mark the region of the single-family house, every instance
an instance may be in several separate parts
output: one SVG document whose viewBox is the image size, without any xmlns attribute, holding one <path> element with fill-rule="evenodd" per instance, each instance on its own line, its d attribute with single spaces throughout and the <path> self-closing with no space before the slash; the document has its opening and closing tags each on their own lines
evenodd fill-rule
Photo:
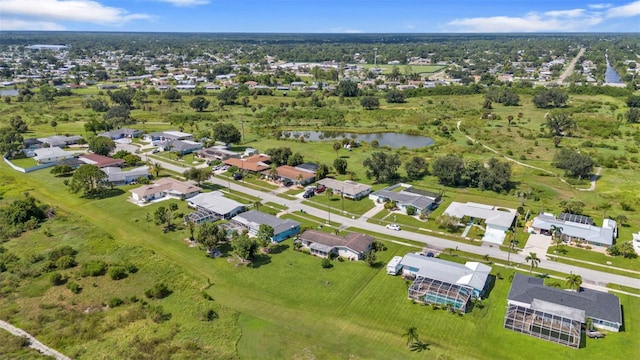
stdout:
<svg viewBox="0 0 640 360">
<path fill-rule="evenodd" d="M 517 215 L 517 210 L 500 207 L 470 202 L 464 203 L 452 202 L 444 212 L 445 214 L 462 219 L 469 216 L 471 223 L 475 219 L 482 219 L 485 223 L 485 234 L 481 240 L 497 244 L 502 244 L 504 240 L 505 234 L 512 226 Z"/>
<path fill-rule="evenodd" d="M 257 154 L 242 159 L 238 158 L 229 158 L 224 160 L 224 164 L 230 166 L 235 166 L 239 169 L 243 171 L 248 171 L 254 173 L 260 172 L 270 169 L 270 156 L 262 154 Z"/>
<path fill-rule="evenodd" d="M 591 319 L 594 327 L 618 333 L 622 325 L 622 313 L 619 298 L 610 293 L 581 288 L 577 292 L 552 287 L 544 285 L 544 279 L 515 273 L 507 299 L 507 309 L 504 320 L 504 328 L 557 343 L 575 348 L 580 347 L 582 332 L 582 325 L 586 323 L 587 319 Z"/>
<path fill-rule="evenodd" d="M 41 141 L 37 139 L 33 138 L 28 138 L 30 139 L 25 139 L 23 142 L 23 148 L 26 150 L 32 150 L 42 148 L 44 143 Z"/>
<path fill-rule="evenodd" d="M 114 185 L 121 185 L 130 184 L 136 182 L 141 178 L 149 178 L 149 172 L 147 166 L 143 166 L 128 170 L 124 170 L 119 167 L 102 167 L 101 169 L 107 176 L 106 181 Z"/>
<path fill-rule="evenodd" d="M 39 141 L 46 144 L 50 147 L 56 147 L 63 148 L 69 145 L 77 144 L 78 142 L 82 140 L 82 136 L 76 135 L 69 136 L 61 135 L 52 136 L 43 138 L 38 138 Z"/>
<path fill-rule="evenodd" d="M 248 229 L 249 234 L 253 235 L 257 234 L 261 225 L 270 225 L 274 230 L 274 234 L 271 241 L 278 243 L 298 234 L 300 231 L 300 223 L 290 219 L 281 219 L 275 216 L 261 212 L 257 210 L 251 210 L 237 215 L 233 217 L 233 221 L 243 226 Z"/>
<path fill-rule="evenodd" d="M 146 202 L 167 197 L 176 198 L 183 200 L 194 196 L 201 192 L 201 188 L 189 183 L 166 177 L 157 179 L 151 184 L 142 186 L 129 191 L 132 193 L 131 199 L 137 202 Z"/>
<path fill-rule="evenodd" d="M 203 145 L 198 142 L 187 140 L 174 140 L 169 143 L 169 148 L 173 151 L 178 152 L 183 155 L 185 155 L 202 149 Z"/>
<path fill-rule="evenodd" d="M 197 210 L 194 212 L 189 214 L 185 217 L 185 221 L 192 221 L 198 224 L 209 221 L 215 221 L 221 219 L 230 219 L 245 210 L 245 205 L 234 200 L 224 197 L 223 193 L 219 191 L 213 191 L 206 193 L 201 193 L 189 198 L 188 205 Z"/>
<path fill-rule="evenodd" d="M 124 160 L 120 159 L 115 159 L 110 157 L 97 154 L 83 154 L 78 157 L 80 161 L 84 162 L 86 164 L 95 165 L 100 168 L 109 167 L 121 167 L 125 164 Z"/>
<path fill-rule="evenodd" d="M 131 139 L 139 137 L 143 134 L 143 131 L 136 129 L 122 128 L 120 129 L 110 130 L 99 134 L 98 136 L 101 136 L 111 138 L 112 140 L 116 140 L 124 138 L 131 138 Z"/>
<path fill-rule="evenodd" d="M 279 179 L 291 181 L 294 184 L 305 185 L 309 184 L 313 182 L 315 178 L 315 174 L 304 170 L 300 170 L 291 166 L 284 165 L 276 168 L 276 175 Z M 267 171 L 263 171 L 263 175 L 270 176 L 270 170 L 265 170 Z"/>
<path fill-rule="evenodd" d="M 204 159 L 208 162 L 210 162 L 218 160 L 223 161 L 230 158 L 238 158 L 242 155 L 238 152 L 228 150 L 227 146 L 221 145 L 217 145 L 219 146 L 214 146 L 197 151 L 195 156 Z"/>
<path fill-rule="evenodd" d="M 336 256 L 341 256 L 353 260 L 359 260 L 363 259 L 366 252 L 370 250 L 374 240 L 374 238 L 368 235 L 359 233 L 350 233 L 344 237 L 315 230 L 307 230 L 299 236 L 298 240 L 302 245 L 310 250 L 311 254 L 321 257 L 326 258 L 332 254 Z"/>
<path fill-rule="evenodd" d="M 74 157 L 75 155 L 74 153 L 65 151 L 58 147 L 53 147 L 34 149 L 33 152 L 35 154 L 33 158 L 36 161 L 41 164 L 53 163 L 62 160 Z"/>
<path fill-rule="evenodd" d="M 585 217 L 575 218 L 565 217 L 565 220 L 556 217 L 552 214 L 545 213 L 539 215 L 534 218 L 531 227 L 535 232 L 542 233 L 551 234 L 552 227 L 562 228 L 562 238 L 566 241 L 575 241 L 584 242 L 593 246 L 601 246 L 608 247 L 613 245 L 614 241 L 617 237 L 617 225 L 615 221 L 611 219 L 604 219 L 602 227 L 597 226 L 590 222 L 578 222 L 577 220 Z"/>
<path fill-rule="evenodd" d="M 188 133 L 177 131 L 163 131 L 159 132 L 156 132 L 143 135 L 143 141 L 147 142 L 151 142 L 152 144 L 156 145 L 156 143 L 176 140 L 193 140 L 193 135 Z"/>
<path fill-rule="evenodd" d="M 345 181 L 341 181 L 331 178 L 325 178 L 318 181 L 318 184 L 325 186 L 327 188 L 332 190 L 334 194 L 337 194 L 349 199 L 358 200 L 370 194 L 372 190 L 371 186 L 347 180 Z"/>
<path fill-rule="evenodd" d="M 429 212 L 437 207 L 441 200 L 441 194 L 426 191 L 413 188 L 412 186 L 405 184 L 395 184 L 395 185 L 379 190 L 368 195 L 370 199 L 377 203 L 382 203 L 392 201 L 396 203 L 396 207 L 406 213 L 408 208 L 414 208 L 416 214 Z M 402 191 L 395 191 L 393 190 L 399 187 L 403 187 Z"/>
</svg>

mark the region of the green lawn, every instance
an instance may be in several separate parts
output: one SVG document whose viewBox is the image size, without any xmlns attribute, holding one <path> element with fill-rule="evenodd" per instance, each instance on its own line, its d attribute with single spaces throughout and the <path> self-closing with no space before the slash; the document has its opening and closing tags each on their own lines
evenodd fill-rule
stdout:
<svg viewBox="0 0 640 360">
<path fill-rule="evenodd" d="M 343 199 L 339 196 L 335 195 L 330 199 L 322 193 L 305 200 L 303 203 L 322 209 L 328 209 L 329 205 L 334 212 L 360 216 L 362 215 L 374 207 L 373 202 L 367 198 L 357 200 Z"/>
<path fill-rule="evenodd" d="M 633 259 L 624 258 L 621 256 L 615 257 L 606 255 L 599 252 L 583 249 L 572 246 L 562 246 L 560 256 L 580 260 L 591 262 L 602 265 L 606 265 L 628 270 L 640 271 L 640 262 L 637 258 Z M 554 246 L 549 246 L 547 254 L 554 254 L 556 247 Z"/>
</svg>

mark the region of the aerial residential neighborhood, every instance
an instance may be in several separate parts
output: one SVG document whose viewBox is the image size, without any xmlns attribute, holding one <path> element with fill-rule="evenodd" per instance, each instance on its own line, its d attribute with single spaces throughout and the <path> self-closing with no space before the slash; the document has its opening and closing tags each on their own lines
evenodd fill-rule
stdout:
<svg viewBox="0 0 640 360">
<path fill-rule="evenodd" d="M 620 0 L 605 4 L 575 4 L 575 9 L 505 2 L 483 6 L 500 10 L 485 18 L 483 10 L 465 3 L 436 33 L 395 14 L 400 8 L 436 21 L 427 5 L 400 0 L 398 4 L 376 0 L 358 9 L 351 3 L 299 4 L 276 17 L 272 3 L 253 2 L 242 19 L 227 10 L 249 2 L 214 3 L 219 16 L 211 17 L 214 1 L 160 1 L 120 3 L 51 0 L 36 24 L 20 2 L 0 2 L 0 148 L 4 156 L 0 166 L 0 358 L 113 359 L 634 359 L 640 346 L 640 202 L 639 187 L 640 107 L 640 43 L 635 25 L 638 3 Z M 223 22 L 229 31 L 200 31 L 192 26 L 217 26 Z M 256 14 L 269 18 L 268 31 L 251 29 L 262 20 Z M 333 23 L 332 31 L 307 28 L 311 23 Z M 357 27 L 333 24 L 347 13 Z M 82 28 L 87 22 L 101 24 L 97 30 Z M 376 30 L 360 20 L 367 13 Z M 45 31 L 18 27 L 33 23 Z M 147 21 L 153 32 L 137 27 Z"/>
</svg>

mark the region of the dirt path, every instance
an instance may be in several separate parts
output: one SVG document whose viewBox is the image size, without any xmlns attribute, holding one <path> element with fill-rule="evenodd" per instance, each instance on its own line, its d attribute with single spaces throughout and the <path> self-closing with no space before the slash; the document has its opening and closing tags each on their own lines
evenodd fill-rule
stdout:
<svg viewBox="0 0 640 360">
<path fill-rule="evenodd" d="M 5 330 L 16 336 L 25 337 L 29 339 L 30 343 L 29 347 L 34 349 L 47 356 L 51 356 L 59 360 L 72 360 L 68 357 L 51 348 L 48 347 L 40 342 L 34 337 L 28 333 L 23 330 L 16 327 L 4 321 L 0 320 L 0 328 Z"/>
<path fill-rule="evenodd" d="M 562 182 L 572 187 L 577 190 L 582 191 L 595 191 L 595 183 L 600 174 L 601 168 L 597 168 L 596 173 L 592 176 L 591 185 L 588 189 L 582 189 L 576 188 L 570 184 L 564 179 L 557 174 L 549 170 L 545 169 L 521 162 L 502 154 L 496 150 L 484 144 L 481 144 L 484 148 L 496 154 L 502 156 L 506 160 L 528 168 L 529 168 L 544 172 L 558 178 Z M 478 141 L 468 135 L 464 134 L 460 129 L 460 126 L 463 120 L 457 121 L 457 128 L 459 132 L 465 136 L 469 140 L 478 143 Z"/>
</svg>

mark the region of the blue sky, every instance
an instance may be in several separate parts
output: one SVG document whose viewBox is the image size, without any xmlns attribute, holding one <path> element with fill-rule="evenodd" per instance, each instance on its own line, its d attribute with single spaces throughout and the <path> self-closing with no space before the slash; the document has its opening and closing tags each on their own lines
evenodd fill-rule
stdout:
<svg viewBox="0 0 640 360">
<path fill-rule="evenodd" d="M 640 33 L 640 0 L 597 1 L 553 0 L 526 1 L 522 0 L 341 0 L 107 0 L 0 0 L 0 30 L 130 31 L 167 32 L 268 32 L 331 33 L 368 33 L 372 32 L 395 33 L 488 32 L 631 32 Z"/>
</svg>

